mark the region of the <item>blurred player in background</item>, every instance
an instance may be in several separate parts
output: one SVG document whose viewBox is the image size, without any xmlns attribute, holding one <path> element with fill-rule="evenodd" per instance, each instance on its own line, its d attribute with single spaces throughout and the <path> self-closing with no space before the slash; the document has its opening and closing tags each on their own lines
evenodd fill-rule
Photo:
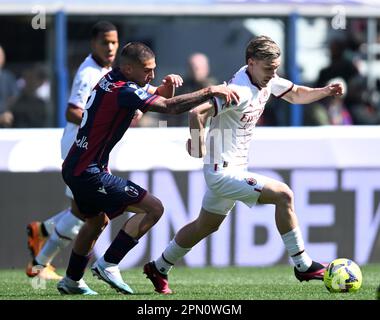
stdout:
<svg viewBox="0 0 380 320">
<path fill-rule="evenodd" d="M 150 48 L 139 42 L 128 43 L 123 49 L 120 58 L 120 68 L 116 68 L 102 78 L 92 92 L 87 104 L 77 138 L 63 164 L 62 171 L 63 178 L 72 191 L 85 222 L 76 238 L 65 277 L 56 285 L 61 294 L 72 294 L 93 295 L 97 293 L 90 289 L 82 279 L 94 244 L 109 221 L 125 211 L 137 213 L 127 220 L 103 256 L 94 263 L 91 269 L 93 274 L 123 294 L 130 294 L 134 292 L 122 279 L 118 265 L 128 252 L 138 244 L 138 240 L 159 220 L 164 210 L 161 201 L 133 182 L 110 174 L 108 170 L 109 153 L 124 134 L 129 127 L 136 110 L 175 114 L 183 113 L 213 97 L 217 96 L 229 102 L 233 99 L 238 99 L 233 90 L 224 85 L 212 86 L 195 92 L 166 99 L 160 89 L 166 89 L 174 95 L 175 87 L 182 85 L 182 78 L 178 76 L 167 77 L 166 87 L 156 89 L 160 96 L 142 89 L 154 79 L 154 71 L 156 66 L 155 55 Z"/>
<path fill-rule="evenodd" d="M 66 112 L 66 117 L 67 123 L 61 141 L 61 156 L 63 161 L 67 155 L 70 148 L 75 140 L 78 129 L 82 119 L 83 110 L 85 106 L 92 89 L 103 75 L 112 70 L 112 65 L 115 59 L 117 50 L 119 45 L 117 28 L 111 23 L 107 21 L 100 21 L 93 26 L 91 32 L 91 54 L 87 56 L 80 66 L 75 75 Z M 84 222 L 77 218 L 79 211 L 70 189 L 66 186 L 66 194 L 71 200 L 71 207 L 65 209 L 49 219 L 42 222 L 32 222 L 27 226 L 28 236 L 28 247 L 33 257 L 33 261 L 29 263 L 26 269 L 26 274 L 31 277 L 38 275 L 40 277 L 47 280 L 58 280 L 63 278 L 54 272 L 51 262 L 60 251 L 69 245 L 71 241 L 75 238 Z"/>
<path fill-rule="evenodd" d="M 184 78 L 184 82 L 183 86 L 178 89 L 177 94 L 181 94 L 193 92 L 204 88 L 212 85 L 216 85 L 217 81 L 214 77 L 210 75 L 210 68 L 209 61 L 208 57 L 204 54 L 199 52 L 195 52 L 188 57 L 188 69 L 187 73 Z M 161 118 L 166 121 L 169 127 L 182 127 L 188 125 L 188 115 L 186 113 L 179 115 L 162 115 Z"/>
<path fill-rule="evenodd" d="M 277 71 L 280 65 L 280 50 L 276 43 L 268 37 L 260 36 L 250 41 L 246 49 L 246 64 L 234 76 L 228 85 L 240 95 L 240 103 L 236 106 L 226 103 L 218 97 L 197 107 L 190 112 L 189 121 L 192 136 L 187 145 L 189 154 L 196 157 L 204 157 L 204 174 L 208 190 L 204 196 L 200 213 L 197 219 L 180 229 L 158 259 L 145 265 L 144 272 L 152 282 L 157 292 L 165 294 L 173 293 L 169 287 L 167 275 L 175 263 L 186 254 L 201 240 L 217 230 L 234 206 L 236 201 L 241 201 L 251 208 L 257 203 L 275 205 L 275 219 L 277 227 L 288 253 L 295 265 L 294 272 L 299 281 L 315 279 L 322 280 L 325 266 L 312 260 L 306 252 L 294 209 L 293 193 L 286 184 L 258 174 L 247 171 L 249 146 L 253 136 L 254 128 L 271 94 L 294 104 L 307 104 L 325 97 L 342 95 L 342 84 L 334 83 L 322 88 L 312 88 L 296 85 L 289 81 L 278 76 Z M 212 118 L 206 147 L 204 141 L 204 130 L 208 118 Z"/>
</svg>

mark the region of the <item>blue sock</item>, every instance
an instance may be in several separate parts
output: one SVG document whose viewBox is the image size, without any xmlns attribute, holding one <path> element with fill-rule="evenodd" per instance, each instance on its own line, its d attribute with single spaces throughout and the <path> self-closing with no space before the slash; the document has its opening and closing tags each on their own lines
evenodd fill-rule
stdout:
<svg viewBox="0 0 380 320">
<path fill-rule="evenodd" d="M 72 250 L 71 254 L 68 267 L 66 273 L 67 277 L 75 281 L 79 281 L 83 276 L 85 272 L 86 267 L 90 258 L 90 255 L 86 256 L 82 256 L 77 254 L 73 251 Z"/>
<path fill-rule="evenodd" d="M 104 260 L 109 263 L 117 264 L 121 263 L 120 262 L 131 249 L 138 244 L 138 240 L 134 239 L 123 230 L 120 230 L 116 237 L 113 241 L 109 248 L 107 250 L 104 255 Z"/>
</svg>

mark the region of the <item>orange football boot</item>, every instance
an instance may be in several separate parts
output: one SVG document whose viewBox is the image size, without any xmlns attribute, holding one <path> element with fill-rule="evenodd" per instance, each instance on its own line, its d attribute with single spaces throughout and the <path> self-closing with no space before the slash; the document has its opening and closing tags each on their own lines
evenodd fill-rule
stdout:
<svg viewBox="0 0 380 320">
<path fill-rule="evenodd" d="M 37 256 L 46 241 L 47 237 L 46 237 L 42 234 L 41 227 L 42 223 L 37 221 L 34 221 L 27 225 L 28 244 L 28 248 L 30 251 L 33 259 Z"/>
<path fill-rule="evenodd" d="M 59 275 L 55 272 L 55 268 L 50 264 L 49 263 L 46 267 L 39 265 L 35 265 L 34 266 L 32 262 L 29 262 L 26 269 L 26 273 L 28 277 L 38 277 L 45 280 L 61 280 L 63 277 Z"/>
</svg>

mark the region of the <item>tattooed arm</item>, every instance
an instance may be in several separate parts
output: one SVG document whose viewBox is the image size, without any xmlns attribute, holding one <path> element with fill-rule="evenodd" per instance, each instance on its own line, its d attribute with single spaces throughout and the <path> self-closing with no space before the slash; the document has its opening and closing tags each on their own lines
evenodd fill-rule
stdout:
<svg viewBox="0 0 380 320">
<path fill-rule="evenodd" d="M 212 86 L 190 93 L 181 95 L 167 99 L 160 97 L 154 101 L 149 109 L 149 111 L 161 113 L 176 114 L 184 113 L 201 104 L 205 102 L 215 96 L 219 97 L 223 99 L 228 103 L 234 100 L 236 104 L 240 100 L 238 95 L 235 91 L 228 87 L 224 84 L 220 85 Z"/>
</svg>

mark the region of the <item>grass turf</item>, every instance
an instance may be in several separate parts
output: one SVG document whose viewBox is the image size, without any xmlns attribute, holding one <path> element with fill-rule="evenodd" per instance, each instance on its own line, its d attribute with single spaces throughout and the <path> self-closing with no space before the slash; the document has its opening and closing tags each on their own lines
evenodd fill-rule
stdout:
<svg viewBox="0 0 380 320">
<path fill-rule="evenodd" d="M 123 295 L 116 292 L 106 284 L 93 277 L 89 271 L 86 272 L 85 280 L 92 289 L 98 292 L 99 296 L 61 296 L 57 290 L 55 280 L 44 283 L 27 278 L 23 270 L 0 270 L 0 300 L 131 300 L 273 300 L 374 300 L 376 296 L 376 289 L 380 283 L 380 264 L 372 264 L 361 267 L 363 275 L 363 283 L 361 289 L 355 293 L 344 293 L 332 294 L 328 292 L 321 281 L 300 282 L 293 276 L 293 270 L 291 266 L 280 266 L 260 268 L 239 267 L 217 268 L 191 268 L 179 267 L 174 269 L 170 275 L 170 283 L 175 294 L 168 296 L 160 295 L 154 292 L 152 284 L 142 273 L 142 268 L 136 268 L 123 272 L 123 278 L 135 291 L 135 295 Z M 35 290 L 32 285 L 32 281 L 41 288 Z M 59 274 L 63 274 L 63 270 L 58 270 Z"/>
</svg>

